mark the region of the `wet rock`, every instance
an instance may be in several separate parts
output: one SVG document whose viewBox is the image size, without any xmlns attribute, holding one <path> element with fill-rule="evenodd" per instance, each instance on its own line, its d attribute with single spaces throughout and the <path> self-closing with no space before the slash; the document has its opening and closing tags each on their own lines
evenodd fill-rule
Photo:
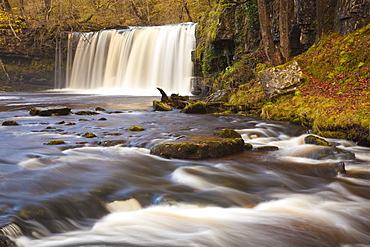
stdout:
<svg viewBox="0 0 370 247">
<path fill-rule="evenodd" d="M 143 131 L 146 129 L 140 126 L 132 126 L 127 130 L 134 131 Z"/>
<path fill-rule="evenodd" d="M 4 121 L 2 124 L 2 126 L 15 126 L 19 125 L 18 122 L 11 120 L 6 120 L 8 121 Z"/>
<path fill-rule="evenodd" d="M 311 148 L 304 148 L 296 150 L 292 155 L 293 156 L 319 160 L 328 160 L 326 159 L 335 160 L 354 160 L 355 158 L 355 154 L 349 151 L 341 149 L 336 147 L 328 146 L 329 147 L 316 145 Z"/>
<path fill-rule="evenodd" d="M 9 237 L 2 235 L 0 235 L 0 247 L 17 247 L 17 246 Z"/>
<path fill-rule="evenodd" d="M 201 101 L 199 101 L 189 104 L 184 108 L 182 110 L 183 113 L 194 113 L 203 114 L 207 113 L 207 106 L 205 102 Z"/>
<path fill-rule="evenodd" d="M 51 141 L 50 141 L 44 145 L 60 145 L 67 144 L 62 140 L 53 140 Z"/>
<path fill-rule="evenodd" d="M 63 115 L 67 115 L 71 114 L 71 108 L 63 106 L 58 106 L 54 107 L 41 109 L 37 108 L 32 108 L 29 113 L 30 115 L 47 116 L 54 116 L 54 115 L 58 116 Z"/>
<path fill-rule="evenodd" d="M 304 138 L 305 145 L 306 144 L 310 144 L 322 146 L 332 146 L 332 144 L 324 139 L 317 136 L 311 135 L 309 135 Z"/>
<path fill-rule="evenodd" d="M 168 104 L 164 102 L 154 100 L 153 103 L 153 107 L 154 111 L 172 111 L 172 107 Z"/>
<path fill-rule="evenodd" d="M 74 114 L 76 115 L 96 115 L 100 113 L 93 111 L 92 111 L 79 111 Z"/>
<path fill-rule="evenodd" d="M 127 142 L 124 140 L 107 140 L 105 141 L 100 141 L 96 143 L 97 145 L 105 147 L 115 146 L 124 144 Z"/>
<path fill-rule="evenodd" d="M 293 93 L 297 91 L 297 87 L 302 84 L 303 80 L 303 73 L 300 67 L 296 61 L 293 61 L 291 64 L 284 67 L 283 68 L 279 67 L 270 68 L 266 69 L 259 74 L 259 78 L 262 84 L 263 89 L 266 95 L 270 99 L 272 99 L 282 95 Z"/>
<path fill-rule="evenodd" d="M 226 138 L 242 138 L 240 134 L 234 130 L 232 129 L 224 129 L 215 133 L 214 134 L 214 135 Z"/>
<path fill-rule="evenodd" d="M 244 146 L 244 150 L 249 150 L 253 149 L 253 145 L 249 143 L 245 143 Z"/>
<path fill-rule="evenodd" d="M 180 141 L 169 142 L 158 144 L 152 147 L 150 151 L 151 154 L 164 156 L 168 158 L 191 159 L 196 159 L 213 158 L 220 157 L 235 153 L 243 150 L 244 146 L 244 142 L 242 138 L 224 138 L 216 136 L 209 137 L 195 136 L 196 137 L 191 137 L 186 140 Z"/>
<path fill-rule="evenodd" d="M 260 147 L 255 147 L 255 150 L 260 151 L 275 151 L 279 150 L 279 147 L 275 146 L 258 146 Z"/>
</svg>

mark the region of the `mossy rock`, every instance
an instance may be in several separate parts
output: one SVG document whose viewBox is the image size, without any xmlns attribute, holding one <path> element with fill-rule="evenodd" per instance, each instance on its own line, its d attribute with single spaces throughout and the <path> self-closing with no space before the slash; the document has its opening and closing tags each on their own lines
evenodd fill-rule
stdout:
<svg viewBox="0 0 370 247">
<path fill-rule="evenodd" d="M 11 120 L 6 120 L 8 121 L 4 121 L 2 124 L 2 126 L 15 126 L 19 125 L 18 122 Z"/>
<path fill-rule="evenodd" d="M 324 139 L 313 135 L 309 135 L 304 138 L 305 145 L 306 144 L 310 144 L 322 146 L 332 146 L 332 144 Z"/>
<path fill-rule="evenodd" d="M 88 132 L 84 134 L 83 137 L 88 138 L 95 138 L 96 136 L 94 133 Z"/>
<path fill-rule="evenodd" d="M 95 111 L 106 111 L 106 109 L 102 107 L 97 107 L 96 106 Z"/>
<path fill-rule="evenodd" d="M 215 133 L 214 134 L 214 135 L 219 136 L 225 138 L 242 138 L 240 134 L 237 132 L 235 130 L 226 128 L 227 129 L 224 129 Z"/>
<path fill-rule="evenodd" d="M 76 115 L 96 115 L 100 113 L 93 111 L 92 111 L 79 111 L 74 114 Z"/>
<path fill-rule="evenodd" d="M 171 106 L 168 104 L 167 103 L 155 100 L 153 102 L 153 109 L 156 111 L 172 111 L 172 106 Z"/>
<path fill-rule="evenodd" d="M 132 126 L 127 130 L 134 131 L 143 131 L 146 129 L 140 126 Z"/>
<path fill-rule="evenodd" d="M 44 145 L 60 145 L 67 144 L 62 140 L 53 140 L 51 141 L 50 141 Z"/>
<path fill-rule="evenodd" d="M 194 137 L 190 137 L 189 139 L 182 141 L 169 142 L 158 144 L 152 147 L 150 151 L 151 154 L 164 156 L 168 158 L 189 159 L 194 159 L 215 158 L 224 156 L 232 154 L 243 150 L 244 146 L 244 142 L 242 138 L 224 138 L 217 136 L 206 137 L 202 136 L 198 136 Z"/>
<path fill-rule="evenodd" d="M 201 114 L 207 113 L 207 106 L 205 102 L 201 101 L 196 101 L 198 102 L 188 104 L 182 111 L 184 113 L 203 113 Z"/>
<path fill-rule="evenodd" d="M 35 116 L 35 115 L 42 116 L 54 116 L 69 115 L 71 112 L 71 108 L 63 106 L 57 106 L 55 107 L 46 108 L 42 109 L 36 108 L 32 108 L 29 113 L 30 115 Z"/>
</svg>

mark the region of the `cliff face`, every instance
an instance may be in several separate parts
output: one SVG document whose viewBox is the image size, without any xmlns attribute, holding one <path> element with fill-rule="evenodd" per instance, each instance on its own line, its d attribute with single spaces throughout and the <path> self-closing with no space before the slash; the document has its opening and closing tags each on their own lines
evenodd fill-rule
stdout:
<svg viewBox="0 0 370 247">
<path fill-rule="evenodd" d="M 199 42 L 197 53 L 198 62 L 196 71 L 198 76 L 209 76 L 224 69 L 229 66 L 244 53 L 250 53 L 260 46 L 261 40 L 259 29 L 257 6 L 256 0 L 252 0 L 244 3 L 230 2 L 225 3 L 222 1 L 214 6 L 213 10 L 209 12 L 199 24 L 198 38 Z M 290 52 L 291 56 L 295 56 L 305 51 L 321 38 L 323 34 L 330 32 L 338 32 L 343 35 L 365 26 L 370 20 L 370 1 L 366 0 L 296 0 L 291 5 L 286 8 L 288 11 Z M 269 0 L 268 5 L 271 18 L 272 27 L 271 32 L 275 45 L 280 46 L 280 39 L 279 18 L 282 14 L 280 11 L 280 0 Z"/>
</svg>

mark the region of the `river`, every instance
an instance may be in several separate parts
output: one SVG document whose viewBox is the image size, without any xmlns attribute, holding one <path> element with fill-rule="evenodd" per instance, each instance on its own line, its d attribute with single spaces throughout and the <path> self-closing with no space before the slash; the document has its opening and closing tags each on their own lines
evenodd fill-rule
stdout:
<svg viewBox="0 0 370 247">
<path fill-rule="evenodd" d="M 234 115 L 228 116 L 185 114 L 177 110 L 169 112 L 153 112 L 151 105 L 153 99 L 159 100 L 160 96 L 140 97 L 113 95 L 105 95 L 59 91 L 32 93 L 0 93 L 0 121 L 13 120 L 18 122 L 18 126 L 0 126 L 0 198 L 0 224 L 2 230 L 16 246 L 24 247 L 35 246 L 126 246 L 218 246 L 222 247 L 261 246 L 370 246 L 370 149 L 345 140 L 331 139 L 335 147 L 322 147 L 303 143 L 310 130 L 292 124 Z M 167 159 L 149 154 L 150 147 L 160 142 L 196 135 L 211 135 L 222 128 L 232 128 L 242 134 L 244 141 L 252 144 L 254 149 L 217 159 L 193 160 Z M 45 107 L 64 105 L 72 108 L 73 113 L 83 110 L 94 111 L 96 106 L 106 108 L 97 115 L 82 116 L 78 115 L 44 117 L 28 115 L 31 107 Z M 59 139 L 65 141 L 64 145 L 44 145 L 50 141 Z M 134 132 L 127 129 L 135 125 L 143 126 L 146 130 Z M 97 136 L 93 138 L 83 137 L 88 131 Z M 344 164 L 346 172 L 339 172 L 336 168 Z M 271 146 L 278 147 L 278 150 L 262 149 Z"/>
</svg>

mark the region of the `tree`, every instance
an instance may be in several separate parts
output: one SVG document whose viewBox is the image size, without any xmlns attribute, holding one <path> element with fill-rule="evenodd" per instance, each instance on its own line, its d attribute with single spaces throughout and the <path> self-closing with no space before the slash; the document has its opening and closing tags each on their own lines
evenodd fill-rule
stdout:
<svg viewBox="0 0 370 247">
<path fill-rule="evenodd" d="M 269 60 L 272 64 L 274 66 L 276 66 L 284 63 L 286 60 L 282 54 L 279 47 L 276 46 L 273 40 L 271 33 L 271 23 L 269 11 L 268 12 L 267 0 L 258 0 L 257 2 L 258 6 L 258 10 L 262 39 L 265 51 L 267 56 Z"/>
</svg>

